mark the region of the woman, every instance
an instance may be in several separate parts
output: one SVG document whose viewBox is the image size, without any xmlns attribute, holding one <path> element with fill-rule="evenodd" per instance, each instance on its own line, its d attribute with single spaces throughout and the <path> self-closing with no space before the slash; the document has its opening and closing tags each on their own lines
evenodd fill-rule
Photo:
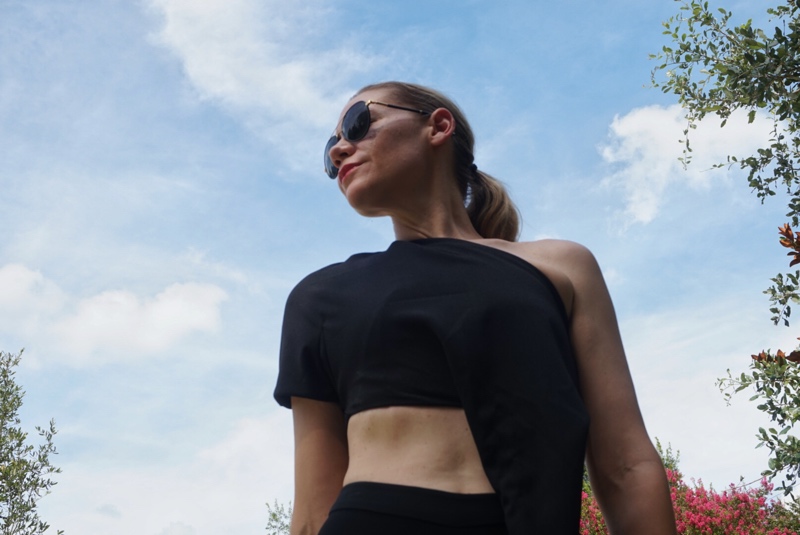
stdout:
<svg viewBox="0 0 800 535">
<path fill-rule="evenodd" d="M 390 82 L 365 87 L 350 100 L 325 151 L 325 167 L 353 208 L 364 216 L 391 216 L 397 240 L 384 252 L 357 255 L 307 276 L 291 293 L 285 312 L 276 400 L 293 410 L 295 434 L 295 499 L 291 534 L 429 533 L 434 534 L 573 534 L 578 532 L 581 477 L 585 458 L 593 487 L 613 534 L 675 534 L 675 525 L 663 466 L 644 429 L 611 302 L 597 262 L 585 248 L 567 241 L 516 242 L 519 216 L 501 184 L 474 165 L 472 131 L 459 108 L 443 95 L 418 85 Z"/>
</svg>

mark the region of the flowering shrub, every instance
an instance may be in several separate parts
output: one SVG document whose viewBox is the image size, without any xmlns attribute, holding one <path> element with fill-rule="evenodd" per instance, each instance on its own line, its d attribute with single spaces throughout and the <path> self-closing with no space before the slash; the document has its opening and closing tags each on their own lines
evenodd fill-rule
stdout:
<svg viewBox="0 0 800 535">
<path fill-rule="evenodd" d="M 592 494 L 588 481 L 584 478 L 581 507 L 580 531 L 579 535 L 608 535 L 608 531 L 598 505 Z"/>
<path fill-rule="evenodd" d="M 737 487 L 732 484 L 725 491 L 719 492 L 710 487 L 706 489 L 701 482 L 691 485 L 687 484 L 677 467 L 670 468 L 668 462 L 666 470 L 675 514 L 678 533 L 682 535 L 798 535 L 800 523 L 797 513 L 779 502 L 769 498 L 772 487 L 764 478 L 757 487 Z M 607 529 L 588 483 L 584 485 L 579 535 L 608 535 Z"/>
</svg>

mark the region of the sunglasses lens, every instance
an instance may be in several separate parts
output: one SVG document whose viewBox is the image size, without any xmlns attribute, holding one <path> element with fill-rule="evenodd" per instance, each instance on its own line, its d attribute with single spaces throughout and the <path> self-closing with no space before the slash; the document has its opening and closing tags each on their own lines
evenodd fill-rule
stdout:
<svg viewBox="0 0 800 535">
<path fill-rule="evenodd" d="M 349 141 L 357 141 L 363 138 L 368 132 L 370 124 L 370 118 L 369 109 L 365 102 L 359 101 L 352 106 L 346 113 L 342 122 L 342 134 L 345 139 Z"/>
<path fill-rule="evenodd" d="M 336 178 L 338 174 L 338 169 L 333 163 L 330 157 L 330 150 L 338 141 L 337 136 L 332 136 L 328 141 L 325 147 L 324 154 L 324 166 L 326 174 L 332 179 Z"/>
<path fill-rule="evenodd" d="M 363 101 L 359 101 L 349 108 L 345 114 L 342 121 L 342 137 L 348 141 L 357 141 L 364 138 L 368 131 L 370 126 L 370 115 L 368 105 Z M 334 164 L 330 157 L 330 152 L 332 148 L 338 141 L 338 137 L 334 135 L 327 142 L 324 153 L 324 166 L 326 174 L 332 179 L 336 178 L 338 174 L 338 169 Z"/>
</svg>

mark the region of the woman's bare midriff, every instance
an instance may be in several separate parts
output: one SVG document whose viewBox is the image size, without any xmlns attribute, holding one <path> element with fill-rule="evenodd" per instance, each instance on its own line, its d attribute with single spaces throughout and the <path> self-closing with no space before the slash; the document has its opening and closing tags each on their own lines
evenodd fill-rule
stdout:
<svg viewBox="0 0 800 535">
<path fill-rule="evenodd" d="M 490 493 L 494 491 L 486 476 L 463 410 L 455 408 L 417 407 L 387 407 L 360 412 L 351 417 L 348 424 L 349 465 L 344 480 L 344 484 L 362 481 L 368 481 L 413 486 L 466 494 Z"/>
</svg>

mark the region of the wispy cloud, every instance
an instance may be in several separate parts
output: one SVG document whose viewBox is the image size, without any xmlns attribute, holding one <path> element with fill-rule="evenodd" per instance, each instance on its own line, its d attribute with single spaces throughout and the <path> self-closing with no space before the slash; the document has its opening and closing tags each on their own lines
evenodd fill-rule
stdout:
<svg viewBox="0 0 800 535">
<path fill-rule="evenodd" d="M 713 181 L 726 175 L 726 168 L 713 169 L 712 165 L 726 161 L 727 155 L 748 154 L 767 141 L 772 122 L 760 115 L 752 124 L 747 124 L 746 113 L 735 113 L 722 129 L 718 118 L 710 116 L 700 122 L 690 134 L 693 161 L 685 170 L 681 163 L 683 131 L 686 127 L 685 112 L 679 105 L 664 107 L 656 105 L 635 109 L 625 115 L 615 117 L 609 128 L 609 141 L 600 147 L 602 158 L 616 169 L 604 179 L 604 185 L 622 190 L 626 206 L 621 214 L 626 224 L 651 222 L 660 212 L 666 191 L 673 185 L 682 184 L 695 188 L 709 187 Z"/>
<path fill-rule="evenodd" d="M 344 44 L 322 39 L 324 29 L 329 27 L 333 9 L 326 3 L 316 0 L 289 4 L 275 0 L 209 0 L 202 2 L 190 0 L 152 0 L 151 4 L 163 17 L 163 26 L 155 37 L 156 41 L 169 49 L 180 59 L 187 78 L 201 95 L 238 109 L 259 109 L 276 118 L 292 117 L 316 126 L 330 126 L 326 117 L 341 104 L 341 93 L 351 75 L 369 68 L 379 60 Z"/>
<path fill-rule="evenodd" d="M 180 522 L 175 523 L 171 523 L 169 526 L 159 533 L 159 535 L 193 535 L 197 532 L 190 526 Z"/>
<path fill-rule="evenodd" d="M 141 299 L 132 292 L 123 290 L 107 291 L 79 302 L 75 313 L 58 322 L 53 329 L 71 353 L 83 357 L 102 351 L 113 353 L 152 353 L 164 350 L 176 341 L 194 331 L 215 331 L 220 323 L 219 304 L 226 299 L 226 292 L 215 286 L 206 284 L 185 283 L 171 285 L 152 298 Z"/>
<path fill-rule="evenodd" d="M 53 282 L 40 273 L 20 264 L 9 264 L 0 269 L 0 334 L 7 333 L 49 340 L 66 361 L 74 365 L 83 365 L 126 357 L 148 355 L 163 351 L 193 333 L 217 331 L 221 321 L 220 306 L 227 298 L 227 293 L 216 285 L 196 283 L 173 283 L 153 297 L 143 297 L 127 290 L 110 290 L 79 300 L 71 307 L 69 296 Z"/>
<path fill-rule="evenodd" d="M 20 335 L 27 336 L 34 334 L 47 324 L 51 317 L 65 305 L 66 296 L 57 285 L 47 279 L 39 272 L 20 264 L 8 264 L 0 268 L 0 325 L 0 329 L 9 332 L 15 332 Z"/>
</svg>

